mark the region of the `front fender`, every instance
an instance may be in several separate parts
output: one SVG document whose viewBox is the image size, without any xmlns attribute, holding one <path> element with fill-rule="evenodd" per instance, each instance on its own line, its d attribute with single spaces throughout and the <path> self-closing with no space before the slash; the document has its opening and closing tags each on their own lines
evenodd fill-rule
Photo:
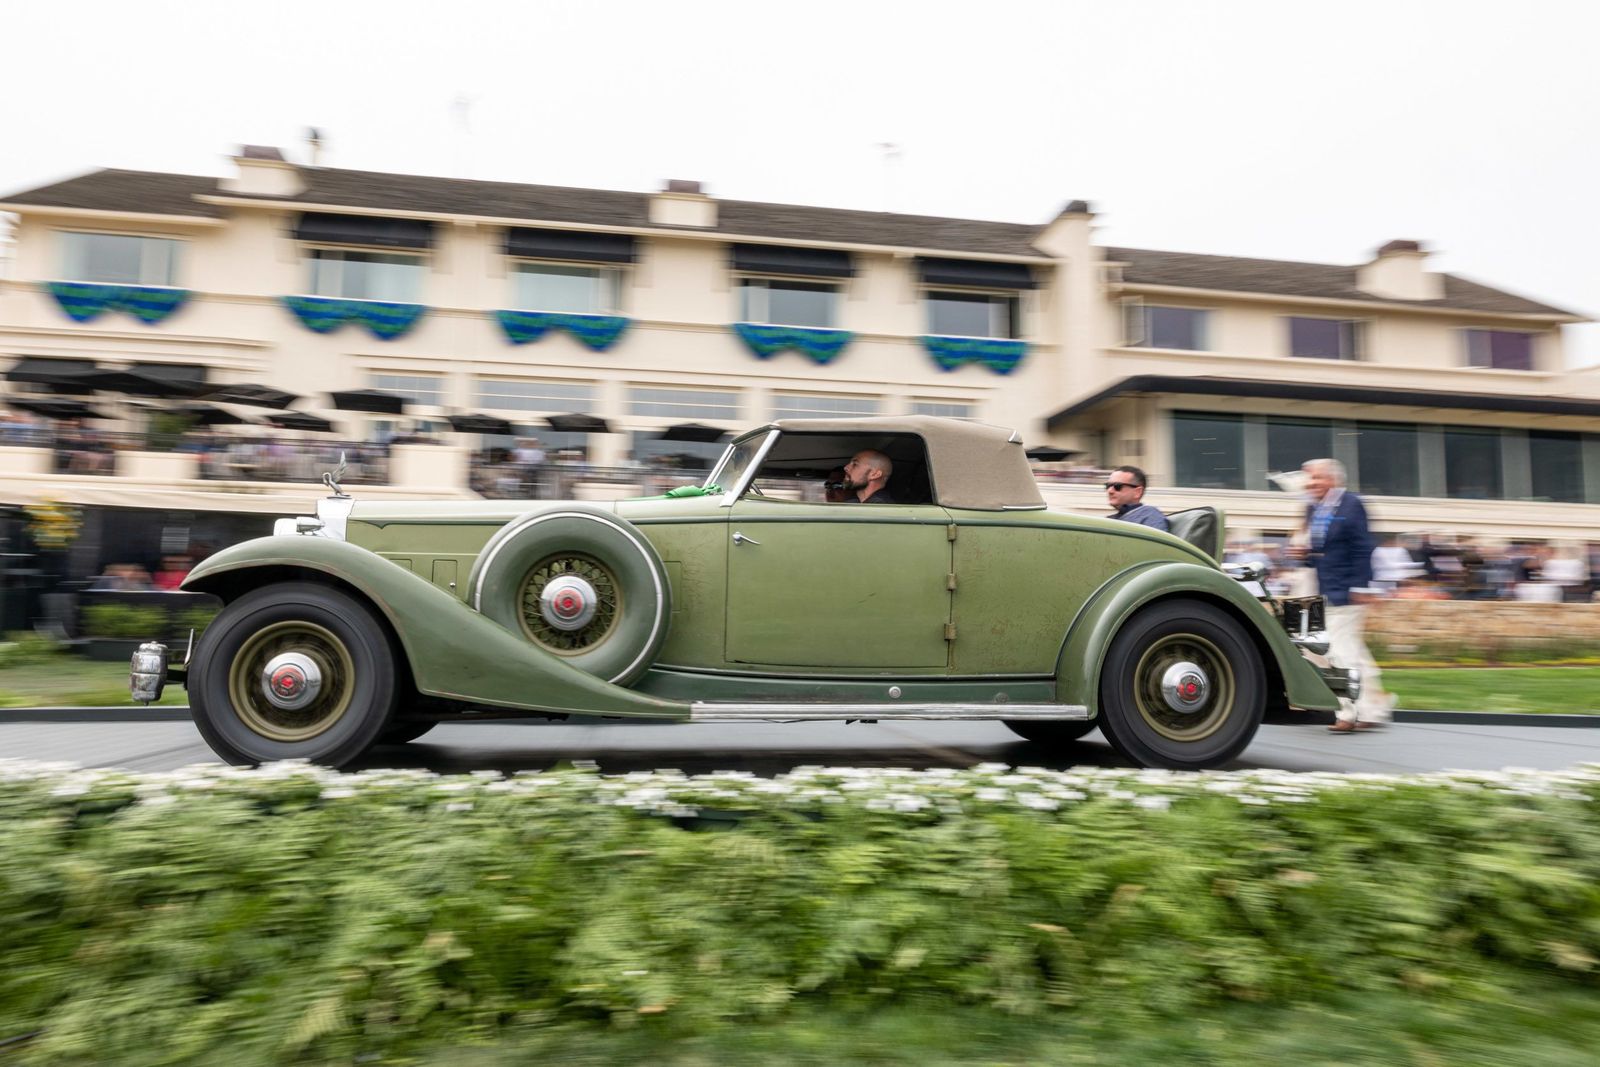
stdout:
<svg viewBox="0 0 1600 1067">
<path fill-rule="evenodd" d="M 1123 571 L 1105 583 L 1089 598 L 1070 627 L 1057 663 L 1058 701 L 1089 707 L 1091 715 L 1097 715 L 1100 672 L 1110 644 L 1123 624 L 1139 609 L 1156 600 L 1182 594 L 1219 603 L 1233 611 L 1272 655 L 1283 681 L 1288 705 L 1319 712 L 1337 710 L 1339 701 L 1297 649 L 1270 612 L 1232 578 L 1217 570 L 1191 563 L 1154 561 Z"/>
<path fill-rule="evenodd" d="M 574 667 L 478 613 L 432 583 L 366 549 L 336 539 L 301 535 L 276 535 L 240 543 L 215 554 L 194 568 L 183 584 L 183 589 L 235 596 L 279 579 L 283 567 L 310 569 L 353 588 L 384 616 L 403 646 L 417 689 L 424 694 L 476 704 L 561 713 L 687 720 L 688 704 L 660 699 L 615 686 Z M 261 572 L 253 582 L 251 571 Z"/>
</svg>

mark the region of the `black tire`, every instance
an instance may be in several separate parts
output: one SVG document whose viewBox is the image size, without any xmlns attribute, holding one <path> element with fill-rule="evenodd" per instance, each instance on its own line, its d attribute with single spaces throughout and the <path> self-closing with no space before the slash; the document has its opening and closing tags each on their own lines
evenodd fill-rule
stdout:
<svg viewBox="0 0 1600 1067">
<path fill-rule="evenodd" d="M 228 763 L 248 765 L 283 759 L 304 759 L 336 767 L 351 762 L 374 743 L 390 724 L 397 699 L 396 658 L 385 629 L 367 605 L 344 592 L 314 583 L 292 582 L 257 590 L 228 605 L 206 629 L 193 656 L 188 688 L 194 722 L 209 745 Z M 261 678 L 262 669 L 273 659 L 288 652 L 300 653 L 316 664 L 323 684 L 306 707 L 290 710 L 274 705 Z"/>
<path fill-rule="evenodd" d="M 629 685 L 649 668 L 666 637 L 670 616 L 670 591 L 665 569 L 652 545 L 631 524 L 598 509 L 570 506 L 553 511 L 538 513 L 507 525 L 488 541 L 469 578 L 470 601 L 479 612 L 580 669 L 618 685 Z M 578 629 L 566 629 L 561 621 L 545 615 L 538 598 L 545 586 L 559 578 L 581 578 L 592 592 L 593 616 Z"/>
<path fill-rule="evenodd" d="M 439 723 L 431 721 L 400 721 L 393 723 L 381 732 L 376 743 L 380 745 L 402 745 L 418 739 L 435 727 Z"/>
<path fill-rule="evenodd" d="M 1200 601 L 1183 599 L 1162 602 L 1139 612 L 1115 635 L 1099 678 L 1100 712 L 1098 723 L 1105 737 L 1124 756 L 1142 766 L 1186 770 L 1210 769 L 1226 764 L 1249 746 L 1262 719 L 1265 705 L 1265 675 L 1258 650 L 1240 623 L 1222 609 Z M 1162 692 L 1162 681 L 1171 671 L 1177 692 L 1170 698 Z M 1199 666 L 1199 676 L 1175 668 L 1179 663 Z M 1174 708 L 1171 700 L 1194 700 L 1191 708 Z M 1194 679 L 1195 690 L 1184 689 Z"/>
<path fill-rule="evenodd" d="M 1050 746 L 1068 744 L 1079 740 L 1097 728 L 1099 724 L 1095 720 L 1079 721 L 1050 721 L 1004 720 L 1004 725 L 1014 733 L 1027 740 Z"/>
</svg>

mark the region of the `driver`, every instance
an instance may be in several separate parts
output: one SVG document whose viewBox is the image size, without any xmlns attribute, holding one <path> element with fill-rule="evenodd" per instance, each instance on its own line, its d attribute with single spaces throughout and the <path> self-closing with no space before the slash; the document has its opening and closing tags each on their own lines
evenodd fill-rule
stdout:
<svg viewBox="0 0 1600 1067">
<path fill-rule="evenodd" d="M 886 491 L 885 487 L 893 469 L 890 459 L 882 453 L 874 450 L 864 450 L 857 453 L 844 467 L 845 479 L 845 488 L 849 494 L 845 500 L 866 503 L 895 503 L 893 497 Z"/>
</svg>

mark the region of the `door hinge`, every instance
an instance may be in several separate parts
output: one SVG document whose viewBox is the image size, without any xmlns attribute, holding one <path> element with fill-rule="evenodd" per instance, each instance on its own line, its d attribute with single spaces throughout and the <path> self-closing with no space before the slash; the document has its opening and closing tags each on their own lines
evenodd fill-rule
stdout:
<svg viewBox="0 0 1600 1067">
<path fill-rule="evenodd" d="M 953 573 L 947 574 L 947 590 L 954 591 L 957 587 L 957 576 Z"/>
<path fill-rule="evenodd" d="M 947 527 L 947 541 L 954 542 L 957 538 L 957 531 L 958 527 L 954 524 L 952 524 Z"/>
<path fill-rule="evenodd" d="M 956 626 L 952 623 L 946 623 L 944 638 L 948 643 L 956 639 Z"/>
</svg>

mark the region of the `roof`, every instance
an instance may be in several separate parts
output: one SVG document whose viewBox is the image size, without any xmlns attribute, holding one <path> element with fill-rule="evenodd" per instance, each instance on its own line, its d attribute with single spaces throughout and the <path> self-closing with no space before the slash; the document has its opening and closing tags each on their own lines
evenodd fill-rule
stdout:
<svg viewBox="0 0 1600 1067">
<path fill-rule="evenodd" d="M 1356 287 L 1357 266 L 1107 247 L 1104 251 L 1107 261 L 1124 263 L 1123 280 L 1132 285 L 1160 285 L 1326 299 L 1334 299 L 1459 309 L 1508 314 L 1538 314 L 1582 317 L 1567 311 L 1445 273 L 1443 298 L 1431 300 L 1401 300 L 1377 297 Z"/>
<path fill-rule="evenodd" d="M 1092 410 L 1106 401 L 1130 394 L 1155 393 L 1304 400 L 1361 404 L 1390 404 L 1408 407 L 1600 417 L 1600 399 L 1454 392 L 1425 392 L 1413 389 L 1197 376 L 1140 375 L 1128 377 L 1047 417 L 1046 428 L 1052 431 L 1066 428 L 1074 417 Z"/>
<path fill-rule="evenodd" d="M 1020 434 L 1010 429 L 968 421 L 927 416 L 900 416 L 851 419 L 788 419 L 775 421 L 765 426 L 790 433 L 848 434 L 862 436 L 904 434 L 920 435 L 926 445 L 936 502 L 944 507 L 978 510 L 999 510 L 1013 508 L 1043 508 L 1045 504 L 1026 457 Z"/>
<path fill-rule="evenodd" d="M 113 169 L 101 170 L 2 198 L 5 204 L 218 218 L 226 216 L 225 203 L 198 201 L 199 195 L 218 200 L 269 201 L 353 210 L 465 216 L 638 230 L 671 228 L 649 221 L 650 193 L 298 166 L 306 190 L 293 196 L 246 194 L 224 189 L 215 177 Z M 716 199 L 717 225 L 709 228 L 681 227 L 686 232 L 706 232 L 734 237 L 918 249 L 945 254 L 1048 259 L 1033 243 L 1047 226 L 1006 222 Z M 1357 288 L 1355 266 L 1107 247 L 1106 259 L 1123 263 L 1126 283 L 1457 309 L 1503 314 L 1582 316 L 1450 274 L 1443 275 L 1445 292 L 1441 299 L 1410 301 L 1378 298 Z"/>
</svg>

